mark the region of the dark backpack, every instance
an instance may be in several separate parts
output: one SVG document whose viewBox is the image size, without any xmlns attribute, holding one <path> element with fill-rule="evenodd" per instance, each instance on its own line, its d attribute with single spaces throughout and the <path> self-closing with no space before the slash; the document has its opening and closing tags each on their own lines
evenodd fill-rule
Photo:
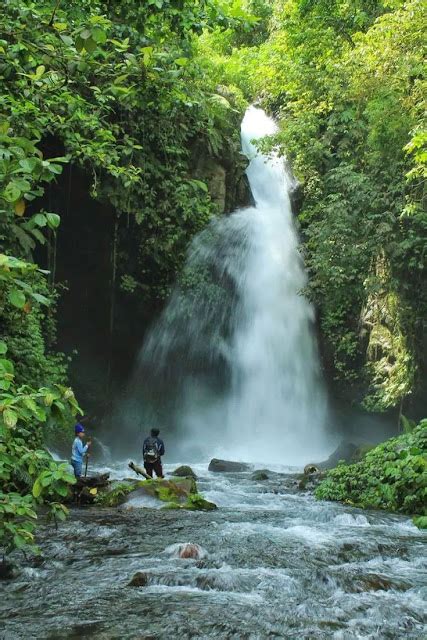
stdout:
<svg viewBox="0 0 427 640">
<path fill-rule="evenodd" d="M 159 450 L 159 445 L 157 439 L 153 437 L 149 437 L 146 442 L 144 449 L 144 459 L 151 463 L 155 462 L 160 459 Z"/>
</svg>

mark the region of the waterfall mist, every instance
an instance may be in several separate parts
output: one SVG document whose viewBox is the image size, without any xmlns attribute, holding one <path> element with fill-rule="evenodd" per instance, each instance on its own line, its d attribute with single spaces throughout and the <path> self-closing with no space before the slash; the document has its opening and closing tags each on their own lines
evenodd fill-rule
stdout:
<svg viewBox="0 0 427 640">
<path fill-rule="evenodd" d="M 128 421 L 140 429 L 142 420 L 147 427 L 155 421 L 162 429 L 168 444 L 169 458 L 193 460 L 218 456 L 249 461 L 299 464 L 321 457 L 329 450 L 327 432 L 327 401 L 322 379 L 313 327 L 314 315 L 313 308 L 301 292 L 306 284 L 306 275 L 298 247 L 298 239 L 292 215 L 289 195 L 293 185 L 293 179 L 282 160 L 274 155 L 267 157 L 258 152 L 252 141 L 274 133 L 277 125 L 261 110 L 250 106 L 242 123 L 242 150 L 250 160 L 247 173 L 256 206 L 238 210 L 228 217 L 217 218 L 192 241 L 184 270 L 166 307 L 143 345 L 127 402 L 123 409 Z"/>
</svg>

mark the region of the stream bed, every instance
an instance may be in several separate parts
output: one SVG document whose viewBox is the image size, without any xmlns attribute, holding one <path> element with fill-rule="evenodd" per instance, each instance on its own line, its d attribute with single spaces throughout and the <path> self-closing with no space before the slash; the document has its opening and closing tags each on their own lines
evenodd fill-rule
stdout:
<svg viewBox="0 0 427 640">
<path fill-rule="evenodd" d="M 220 507 L 214 512 L 164 511 L 142 503 L 128 508 L 74 508 L 69 519 L 56 530 L 53 526 L 41 526 L 39 538 L 43 556 L 30 566 L 23 564 L 18 578 L 0 583 L 0 639 L 9 640 L 94 638 L 98 640 L 140 639 L 262 639 L 267 638 L 347 640 L 389 638 L 425 639 L 427 635 L 427 579 L 426 534 L 414 527 L 408 518 L 381 512 L 363 511 L 333 503 L 316 501 L 311 494 L 299 491 L 293 474 L 272 473 L 269 480 L 256 482 L 250 478 L 251 474 L 211 474 L 205 465 L 195 465 L 200 491 Z M 177 558 L 176 544 L 187 542 L 199 544 L 204 552 L 199 560 Z M 127 585 L 137 570 L 147 573 L 147 586 L 135 587 Z M 112 467 L 112 476 L 125 477 L 125 465 Z"/>
</svg>

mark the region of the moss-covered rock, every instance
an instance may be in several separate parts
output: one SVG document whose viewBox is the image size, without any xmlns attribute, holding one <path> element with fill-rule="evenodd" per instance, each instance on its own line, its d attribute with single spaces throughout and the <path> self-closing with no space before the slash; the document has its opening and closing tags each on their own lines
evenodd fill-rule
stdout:
<svg viewBox="0 0 427 640">
<path fill-rule="evenodd" d="M 165 504 L 165 508 L 174 509 L 203 510 L 212 510 L 217 508 L 215 504 L 205 500 L 203 496 L 198 493 L 195 480 L 191 477 L 184 477 L 182 478 L 145 480 L 141 481 L 129 479 L 112 482 L 109 487 L 102 490 L 97 496 L 95 500 L 96 504 L 103 506 L 112 507 L 117 506 L 129 501 L 144 497 L 154 498 Z"/>
<path fill-rule="evenodd" d="M 197 494 L 190 494 L 187 500 L 183 503 L 174 502 L 170 502 L 163 508 L 168 509 L 181 509 L 190 510 L 211 511 L 217 509 L 217 505 L 207 500 L 200 494 L 196 493 Z"/>
<path fill-rule="evenodd" d="M 175 478 L 171 479 L 157 479 L 142 481 L 135 490 L 127 498 L 132 499 L 139 497 L 151 497 L 156 498 L 163 502 L 176 502 L 180 504 L 185 502 L 190 494 L 196 494 L 197 490 L 196 481 L 192 478 Z"/>
<path fill-rule="evenodd" d="M 102 506 L 111 507 L 117 506 L 125 502 L 127 497 L 130 493 L 135 491 L 142 485 L 144 481 L 131 480 L 117 481 L 113 482 L 106 488 L 99 492 L 95 499 L 95 503 Z"/>
<path fill-rule="evenodd" d="M 191 477 L 197 480 L 197 476 L 190 466 L 186 465 L 181 465 L 183 466 L 180 466 L 171 473 L 175 477 Z"/>
</svg>

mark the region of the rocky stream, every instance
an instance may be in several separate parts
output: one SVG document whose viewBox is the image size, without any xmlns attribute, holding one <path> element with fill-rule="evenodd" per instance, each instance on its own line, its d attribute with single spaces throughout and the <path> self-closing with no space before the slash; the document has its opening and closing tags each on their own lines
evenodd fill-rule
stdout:
<svg viewBox="0 0 427 640">
<path fill-rule="evenodd" d="M 251 471 L 236 473 L 211 473 L 205 465 L 195 465 L 200 493 L 219 507 L 214 511 L 165 510 L 151 497 L 136 499 L 116 508 L 90 507 L 73 508 L 69 519 L 58 527 L 44 525 L 39 532 L 42 556 L 31 564 L 23 560 L 15 579 L 3 582 L 0 609 L 3 628 L 0 637 L 5 640 L 93 638 L 99 640 L 139 639 L 245 639 L 284 638 L 293 640 L 408 639 L 426 638 L 427 558 L 425 552 L 426 533 L 417 529 L 408 518 L 383 512 L 364 511 L 334 503 L 317 502 L 310 491 L 300 491 L 294 469 L 269 470 L 267 480 L 255 480 Z M 110 466 L 111 477 L 122 478 L 129 474 L 124 463 Z M 179 557 L 182 543 L 197 544 L 195 557 Z"/>
</svg>

